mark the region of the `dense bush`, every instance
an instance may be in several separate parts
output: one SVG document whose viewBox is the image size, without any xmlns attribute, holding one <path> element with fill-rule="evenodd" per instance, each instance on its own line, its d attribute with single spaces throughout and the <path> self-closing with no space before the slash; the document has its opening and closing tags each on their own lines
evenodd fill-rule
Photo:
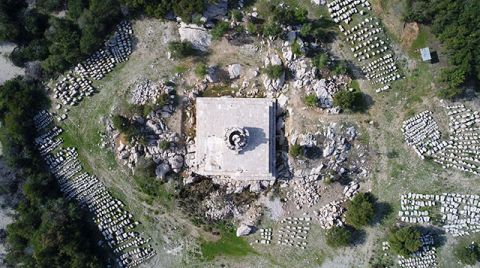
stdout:
<svg viewBox="0 0 480 268">
<path fill-rule="evenodd" d="M 340 227 L 336 226 L 326 232 L 326 243 L 331 247 L 335 248 L 344 247 L 349 245 L 352 239 L 352 234 L 350 230 L 344 227 Z"/>
<path fill-rule="evenodd" d="M 374 201 L 372 196 L 368 193 L 358 193 L 347 205 L 347 210 L 345 215 L 346 217 L 346 223 L 358 229 L 370 223 L 374 216 L 375 211 L 374 208 Z"/>
<path fill-rule="evenodd" d="M 283 65 L 268 65 L 264 70 L 265 74 L 271 79 L 276 79 L 280 78 L 283 74 L 284 73 L 284 69 Z"/>
<path fill-rule="evenodd" d="M 270 37 L 275 37 L 279 36 L 282 32 L 281 26 L 276 22 L 269 22 L 265 24 L 264 23 L 262 31 L 265 36 Z"/>
<path fill-rule="evenodd" d="M 466 265 L 475 265 L 480 259 L 480 249 L 478 244 L 474 242 L 468 244 L 460 242 L 456 247 L 454 251 L 454 254 L 457 259 L 462 263 Z"/>
<path fill-rule="evenodd" d="M 407 257 L 418 250 L 422 244 L 420 239 L 421 235 L 420 231 L 419 231 L 413 227 L 409 226 L 410 227 L 404 227 L 392 230 L 389 236 L 388 241 L 391 249 L 396 253 L 405 257 Z"/>
<path fill-rule="evenodd" d="M 360 91 L 356 90 L 340 90 L 334 95 L 333 102 L 334 106 L 347 110 L 357 111 L 362 109 L 364 105 L 364 100 L 363 95 Z"/>
</svg>

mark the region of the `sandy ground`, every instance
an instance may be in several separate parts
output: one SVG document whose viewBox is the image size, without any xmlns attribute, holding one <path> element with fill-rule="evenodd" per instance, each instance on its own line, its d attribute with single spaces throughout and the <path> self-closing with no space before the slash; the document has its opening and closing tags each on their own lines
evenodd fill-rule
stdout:
<svg viewBox="0 0 480 268">
<path fill-rule="evenodd" d="M 2 84 L 6 81 L 18 75 L 23 75 L 24 73 L 24 69 L 16 66 L 10 61 L 8 57 L 15 47 L 15 44 L 11 43 L 0 43 L 0 84 Z"/>
</svg>

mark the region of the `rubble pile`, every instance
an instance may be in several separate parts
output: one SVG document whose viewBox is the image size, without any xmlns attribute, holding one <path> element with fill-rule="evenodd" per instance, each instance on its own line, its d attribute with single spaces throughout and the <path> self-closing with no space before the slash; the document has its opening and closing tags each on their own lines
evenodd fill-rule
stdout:
<svg viewBox="0 0 480 268">
<path fill-rule="evenodd" d="M 162 118 L 162 109 L 151 113 L 145 118 L 137 116 L 133 120 L 137 121 L 137 126 L 143 134 L 145 138 L 144 142 L 134 139 L 127 144 L 124 144 L 120 141 L 116 150 L 118 158 L 133 171 L 134 171 L 140 157 L 144 157 L 147 159 L 152 159 L 157 166 L 155 173 L 158 179 L 165 179 L 167 174 L 171 171 L 178 174 L 184 166 L 184 159 L 186 152 L 185 147 L 180 145 L 180 136 L 176 133 L 170 131 Z"/>
<path fill-rule="evenodd" d="M 433 268 L 438 267 L 438 263 L 436 257 L 436 249 L 433 245 L 434 243 L 433 236 L 429 234 L 421 235 L 422 246 L 419 251 L 415 252 L 411 257 L 406 258 L 402 256 L 398 255 L 398 263 L 400 267 L 405 268 Z"/>
<path fill-rule="evenodd" d="M 105 42 L 105 47 L 100 49 L 91 55 L 88 59 L 74 67 L 73 70 L 69 71 L 58 81 L 53 90 L 54 92 L 53 97 L 58 100 L 64 105 L 77 105 L 84 97 L 93 95 L 95 90 L 91 80 L 98 80 L 104 77 L 107 73 L 111 72 L 115 64 L 127 60 L 132 51 L 132 41 L 133 29 L 131 23 L 127 21 L 122 21 L 117 27 L 112 37 Z M 61 117 L 62 120 L 66 118 Z"/>
<path fill-rule="evenodd" d="M 330 229 L 336 226 L 343 226 L 344 222 L 343 215 L 345 211 L 341 201 L 334 201 L 313 212 L 319 225 L 322 229 Z"/>
<path fill-rule="evenodd" d="M 307 149 L 310 147 L 317 147 L 321 149 L 321 155 L 319 160 L 312 161 L 305 167 L 293 162 L 290 166 L 294 166 L 294 178 L 288 183 L 293 186 L 292 191 L 287 193 L 287 197 L 293 200 L 299 209 L 303 206 L 313 207 L 320 199 L 320 181 L 348 175 L 353 178 L 357 178 L 368 175 L 366 169 L 361 167 L 365 161 L 362 159 L 356 160 L 359 162 L 349 161 L 352 148 L 357 135 L 357 131 L 353 126 L 351 127 L 337 129 L 336 124 L 329 124 L 324 132 L 319 132 L 314 135 L 292 135 L 290 142 L 292 145 L 297 143 Z M 359 181 L 354 179 L 344 190 L 345 199 L 351 199 L 359 191 Z"/>
<path fill-rule="evenodd" d="M 46 111 L 41 111 L 34 118 L 35 125 L 39 136 L 35 139 L 35 143 L 39 149 L 50 171 L 58 181 L 61 190 L 67 199 L 77 201 L 81 207 L 86 208 L 93 216 L 94 220 L 108 245 L 113 249 L 120 267 L 131 267 L 139 265 L 152 257 L 156 254 L 152 247 L 148 244 L 151 239 L 144 239 L 135 229 L 139 222 L 135 221 L 132 215 L 124 209 L 124 204 L 119 200 L 112 197 L 100 180 L 93 175 L 82 172 L 83 168 L 78 158 L 78 154 L 75 148 L 61 148 L 61 140 L 55 138 L 61 133 L 61 129 L 52 125 L 52 115 Z"/>
<path fill-rule="evenodd" d="M 170 85 L 166 85 L 162 83 L 160 84 L 155 83 L 149 80 L 144 78 L 139 78 L 134 84 L 132 89 L 130 102 L 135 105 L 144 105 L 148 103 L 152 103 L 156 101 L 162 94 L 170 94 L 174 91 L 174 87 Z"/>
<path fill-rule="evenodd" d="M 287 246 L 296 247 L 303 249 L 305 249 L 307 245 L 307 240 L 308 234 L 310 230 L 310 225 L 311 217 L 287 217 L 280 222 L 284 225 L 278 230 L 278 244 Z"/>
<path fill-rule="evenodd" d="M 480 232 L 480 196 L 476 195 L 466 195 L 451 193 L 444 193 L 440 195 L 432 194 L 421 194 L 409 193 L 401 195 L 401 209 L 398 214 L 401 221 L 411 223 L 428 223 L 432 222 L 433 213 L 437 215 L 438 220 L 447 233 L 457 236 L 467 235 L 473 233 Z"/>
<path fill-rule="evenodd" d="M 221 220 L 226 219 L 232 216 L 235 208 L 233 201 L 228 198 L 217 191 L 213 192 L 203 201 L 203 205 L 206 209 L 205 214 L 206 218 L 213 220 Z"/>
<path fill-rule="evenodd" d="M 402 130 L 404 133 L 407 144 L 413 146 L 418 155 L 423 159 L 427 156 L 433 158 L 434 161 L 442 165 L 443 168 L 453 168 L 478 175 L 480 171 L 480 129 L 478 125 L 480 122 L 480 113 L 467 108 L 463 104 L 446 107 L 447 113 L 449 117 L 449 140 L 441 140 L 441 134 L 438 128 L 437 124 L 434 120 L 430 111 L 425 111 L 411 118 L 404 122 Z"/>
<path fill-rule="evenodd" d="M 366 0 L 335 0 L 327 4 L 330 15 L 335 23 L 339 25 L 340 32 L 342 32 L 349 44 L 354 57 L 360 62 L 371 61 L 362 68 L 366 76 L 372 83 L 382 85 L 375 91 L 378 93 L 389 89 L 391 82 L 401 78 L 394 60 L 393 54 L 389 52 L 391 50 L 385 36 L 381 34 L 383 32 L 378 19 L 367 15 L 371 9 L 371 4 Z M 358 20 L 354 17 L 355 13 L 366 17 L 352 27 L 346 27 L 354 20 Z"/>
</svg>

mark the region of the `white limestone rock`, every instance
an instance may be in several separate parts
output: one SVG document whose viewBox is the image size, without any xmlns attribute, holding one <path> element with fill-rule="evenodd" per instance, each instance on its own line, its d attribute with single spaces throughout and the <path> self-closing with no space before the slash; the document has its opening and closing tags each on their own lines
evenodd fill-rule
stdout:
<svg viewBox="0 0 480 268">
<path fill-rule="evenodd" d="M 194 24 L 190 24 L 180 23 L 179 31 L 180 37 L 182 41 L 188 41 L 192 43 L 193 47 L 204 52 L 207 51 L 212 39 L 211 35 L 206 28 L 198 26 Z"/>
</svg>

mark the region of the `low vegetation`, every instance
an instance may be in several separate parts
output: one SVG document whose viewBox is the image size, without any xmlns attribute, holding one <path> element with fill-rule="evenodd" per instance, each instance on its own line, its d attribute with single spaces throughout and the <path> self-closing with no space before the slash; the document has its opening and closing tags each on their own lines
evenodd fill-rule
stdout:
<svg viewBox="0 0 480 268">
<path fill-rule="evenodd" d="M 220 240 L 212 242 L 208 241 L 201 242 L 201 249 L 202 257 L 207 260 L 211 260 L 218 256 L 227 256 L 242 257 L 254 252 L 247 241 L 242 238 L 236 236 L 234 226 L 226 225 L 220 225 L 219 230 Z"/>
<path fill-rule="evenodd" d="M 229 29 L 229 23 L 224 21 L 219 21 L 221 22 L 216 23 L 212 30 L 211 31 L 212 38 L 215 40 L 219 40 Z"/>
<path fill-rule="evenodd" d="M 296 143 L 294 144 L 292 144 L 289 149 L 289 153 L 292 157 L 296 158 L 300 157 L 304 155 L 304 148 L 300 145 Z"/>
<path fill-rule="evenodd" d="M 186 41 L 180 42 L 182 41 L 173 41 L 168 44 L 168 46 L 169 50 L 173 58 L 179 59 L 183 59 L 195 55 L 197 51 L 196 50 L 190 42 Z"/>
<path fill-rule="evenodd" d="M 277 79 L 281 77 L 283 75 L 284 71 L 284 66 L 282 65 L 269 65 L 264 68 L 264 71 L 268 78 L 273 79 Z"/>
<path fill-rule="evenodd" d="M 318 103 L 318 97 L 314 94 L 309 94 L 304 97 L 304 102 L 306 106 L 311 107 L 317 107 Z"/>
<path fill-rule="evenodd" d="M 455 247 L 454 253 L 455 257 L 462 263 L 466 265 L 475 265 L 479 260 L 480 262 L 480 249 L 478 243 L 474 242 L 471 243 L 461 242 Z"/>
</svg>

